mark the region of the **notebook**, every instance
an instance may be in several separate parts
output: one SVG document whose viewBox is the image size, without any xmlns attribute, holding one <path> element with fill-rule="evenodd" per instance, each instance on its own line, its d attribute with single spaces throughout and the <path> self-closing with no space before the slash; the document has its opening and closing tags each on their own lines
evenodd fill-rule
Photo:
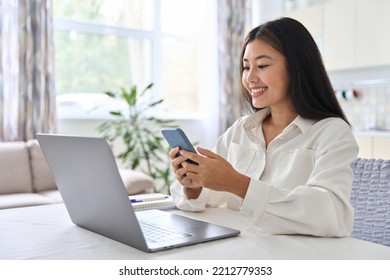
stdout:
<svg viewBox="0 0 390 280">
<path fill-rule="evenodd" d="M 168 195 L 157 193 L 149 193 L 151 194 L 130 195 L 129 198 L 135 211 L 140 211 L 154 209 L 163 210 L 165 211 L 176 210 L 178 209 L 174 203 L 172 197 Z"/>
<path fill-rule="evenodd" d="M 152 252 L 229 237 L 237 236 L 241 232 L 237 230 L 189 218 L 165 211 L 155 210 L 135 211 L 130 201 L 117 167 L 115 159 L 107 142 L 103 138 L 72 136 L 49 134 L 37 134 L 38 141 L 51 170 L 54 178 L 72 222 L 81 227 L 144 251 Z M 150 227 L 154 228 L 157 234 L 162 233 L 167 230 L 173 231 L 167 235 L 171 239 L 144 236 Z"/>
</svg>

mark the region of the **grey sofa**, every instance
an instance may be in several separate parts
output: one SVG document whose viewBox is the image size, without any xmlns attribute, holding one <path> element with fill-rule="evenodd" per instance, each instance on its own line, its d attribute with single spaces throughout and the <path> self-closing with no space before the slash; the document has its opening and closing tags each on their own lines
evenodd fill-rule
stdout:
<svg viewBox="0 0 390 280">
<path fill-rule="evenodd" d="M 62 199 L 50 171 L 37 140 L 33 139 L 26 142 L 0 142 L 0 209 L 31 206 L 57 203 L 61 203 Z M 119 169 L 123 181 L 129 195 L 138 193 L 153 192 L 154 186 L 152 178 L 140 172 L 131 170 Z"/>
</svg>

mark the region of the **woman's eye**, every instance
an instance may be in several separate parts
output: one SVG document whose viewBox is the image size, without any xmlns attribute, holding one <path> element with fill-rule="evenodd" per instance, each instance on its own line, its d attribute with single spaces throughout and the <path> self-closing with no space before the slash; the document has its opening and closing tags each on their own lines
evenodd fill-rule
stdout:
<svg viewBox="0 0 390 280">
<path fill-rule="evenodd" d="M 243 70 L 246 71 L 250 70 L 249 69 L 249 67 L 247 66 L 243 66 Z"/>
<path fill-rule="evenodd" d="M 258 67 L 259 69 L 263 69 L 269 66 L 270 65 L 259 65 Z"/>
</svg>

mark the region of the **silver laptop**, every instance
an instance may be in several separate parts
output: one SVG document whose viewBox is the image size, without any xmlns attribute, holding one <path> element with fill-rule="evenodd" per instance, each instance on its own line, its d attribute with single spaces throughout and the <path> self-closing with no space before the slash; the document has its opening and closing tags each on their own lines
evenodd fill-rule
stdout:
<svg viewBox="0 0 390 280">
<path fill-rule="evenodd" d="M 123 243 L 147 252 L 151 252 L 223 238 L 236 236 L 241 232 L 237 230 L 201 221 L 159 210 L 134 211 L 119 173 L 114 156 L 106 140 L 100 138 L 44 134 L 37 134 L 38 141 L 51 170 L 68 212 L 73 223 L 79 226 Z"/>
</svg>

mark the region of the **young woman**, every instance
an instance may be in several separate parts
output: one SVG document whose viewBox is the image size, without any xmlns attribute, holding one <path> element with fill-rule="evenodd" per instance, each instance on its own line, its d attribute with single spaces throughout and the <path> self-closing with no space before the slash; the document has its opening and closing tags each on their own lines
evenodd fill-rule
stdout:
<svg viewBox="0 0 390 280">
<path fill-rule="evenodd" d="M 357 158 L 358 148 L 348 122 L 336 98 L 323 64 L 320 53 L 312 37 L 305 27 L 297 21 L 289 18 L 282 18 L 266 23 L 255 28 L 247 35 L 243 45 L 241 58 L 242 96 L 251 114 L 239 118 L 217 141 L 214 152 L 198 147 L 199 155 L 175 148 L 169 153 L 176 180 L 171 187 L 171 193 L 178 208 L 189 211 L 200 211 L 208 207 L 226 206 L 239 211 L 264 230 L 274 234 L 303 234 L 319 236 L 340 237 L 349 235 L 353 225 L 353 209 L 349 201 L 353 176 L 351 164 Z M 198 165 L 187 163 L 187 158 L 196 161 Z M 175 157 L 179 151 L 181 156 Z"/>
</svg>

